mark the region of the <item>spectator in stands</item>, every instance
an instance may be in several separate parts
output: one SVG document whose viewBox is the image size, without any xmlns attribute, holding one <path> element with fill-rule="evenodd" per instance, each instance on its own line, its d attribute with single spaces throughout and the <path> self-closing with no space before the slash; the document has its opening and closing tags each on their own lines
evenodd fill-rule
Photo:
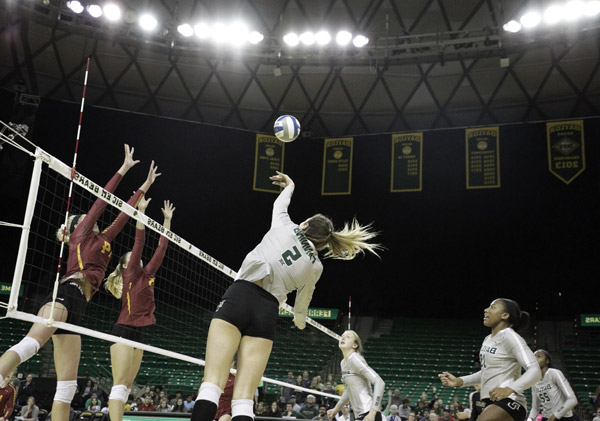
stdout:
<svg viewBox="0 0 600 421">
<path fill-rule="evenodd" d="M 409 414 L 411 413 L 412 409 L 409 405 L 409 401 L 410 402 L 408 398 L 404 398 L 402 399 L 402 403 L 398 408 L 398 414 L 400 417 L 402 421 L 407 421 L 408 419 Z"/>
<path fill-rule="evenodd" d="M 319 384 L 319 381 L 318 376 L 314 376 L 311 381 L 309 389 L 310 388 L 311 390 L 315 390 L 319 391 L 322 390 Z"/>
<path fill-rule="evenodd" d="M 184 405 L 187 411 L 191 413 L 193 409 L 195 402 L 192 395 L 187 395 L 186 398 L 185 402 L 184 400 Z"/>
<path fill-rule="evenodd" d="M 85 407 L 85 401 L 82 396 L 80 392 L 79 387 L 77 387 L 76 392 L 71 403 L 71 408 L 75 410 L 83 410 Z"/>
<path fill-rule="evenodd" d="M 92 380 L 88 379 L 86 385 L 81 394 L 82 399 L 86 400 L 90 398 L 92 393 L 93 384 Z"/>
<path fill-rule="evenodd" d="M 337 401 L 333 398 L 323 397 L 321 398 L 323 405 L 324 405 L 329 409 L 334 407 Z M 334 395 L 338 395 L 332 384 L 330 381 L 327 381 L 325 387 L 322 391 L 326 393 Z"/>
<path fill-rule="evenodd" d="M 456 395 L 454 395 L 452 399 L 452 404 L 454 405 L 457 412 L 462 412 L 464 409 L 463 405 L 461 404 L 458 396 Z"/>
<path fill-rule="evenodd" d="M 102 401 L 101 400 L 98 396 L 96 392 L 93 392 L 90 398 L 86 401 L 84 406 L 85 406 L 86 410 L 90 405 L 93 398 L 94 400 L 94 398 L 98 400 L 99 405 L 102 405 Z"/>
<path fill-rule="evenodd" d="M 293 411 L 299 412 L 302 406 L 297 403 L 295 395 L 291 395 L 289 400 L 288 403 L 292 404 L 292 407 Z"/>
<path fill-rule="evenodd" d="M 345 406 L 342 406 L 341 411 L 340 413 L 336 414 L 335 419 L 335 421 L 350 421 L 350 415 L 349 410 L 347 405 L 343 405 Z"/>
<path fill-rule="evenodd" d="M 387 417 L 387 421 L 400 421 L 400 417 L 398 413 L 398 406 L 394 404 L 390 404 L 392 405 L 388 405 L 389 411 L 389 416 Z M 385 416 L 385 412 L 384 410 L 384 414 Z"/>
<path fill-rule="evenodd" d="M 172 407 L 168 404 L 168 400 L 167 397 L 163 397 L 160 402 L 159 405 L 156 410 L 159 412 L 172 412 Z"/>
<path fill-rule="evenodd" d="M 156 408 L 152 401 L 150 397 L 147 396 L 143 398 L 143 403 L 140 405 L 138 405 L 138 411 L 156 411 Z"/>
<path fill-rule="evenodd" d="M 426 407 L 423 411 L 423 417 L 420 418 L 419 421 L 429 421 L 430 417 L 430 410 L 427 408 Z"/>
<path fill-rule="evenodd" d="M 593 419 L 593 421 L 600 421 L 600 408 L 598 408 L 596 412 L 596 416 Z"/>
<path fill-rule="evenodd" d="M 86 409 L 89 411 L 94 412 L 101 411 L 102 407 L 97 397 L 94 397 L 90 398 L 90 403 L 87 407 Z"/>
<path fill-rule="evenodd" d="M 318 407 L 316 404 L 316 399 L 314 395 L 310 394 L 306 398 L 306 402 L 299 412 L 305 418 L 310 420 L 317 416 L 319 411 Z"/>
<path fill-rule="evenodd" d="M 97 397 L 100 402 L 107 402 L 107 397 L 106 393 L 101 387 L 98 382 L 94 382 L 92 389 L 92 394 L 96 392 Z"/>
<path fill-rule="evenodd" d="M 294 394 L 298 403 L 302 405 L 305 402 L 306 398 L 306 392 L 304 392 L 298 389 L 294 389 Z M 303 382 L 302 375 L 298 375 L 296 379 L 296 381 L 295 385 L 297 386 L 304 387 Z"/>
<path fill-rule="evenodd" d="M 600 387 L 599 385 L 596 389 L 595 395 L 591 396 L 590 401 L 590 403 L 593 407 L 595 411 L 600 408 Z"/>
<path fill-rule="evenodd" d="M 309 376 L 309 372 L 306 370 L 304 370 L 302 376 L 302 386 L 306 388 L 310 388 L 311 382 L 311 380 Z"/>
<path fill-rule="evenodd" d="M 279 408 L 277 401 L 273 401 L 270 406 L 269 409 L 263 416 L 267 417 L 280 418 L 281 418 L 282 414 L 280 409 Z"/>
<path fill-rule="evenodd" d="M 438 421 L 439 419 L 439 418 L 434 412 L 430 412 L 429 421 Z"/>
<path fill-rule="evenodd" d="M 263 401 L 259 401 L 256 405 L 255 410 L 255 415 L 258 416 L 264 416 L 266 412 L 266 409 Z"/>
<path fill-rule="evenodd" d="M 35 399 L 33 396 L 29 396 L 27 400 L 26 406 L 22 407 L 21 411 L 19 416 L 15 417 L 15 420 L 24 421 L 38 421 L 39 407 L 35 403 Z"/>
<path fill-rule="evenodd" d="M 413 412 L 411 412 L 408 417 L 408 421 L 416 421 L 416 414 Z"/>
<path fill-rule="evenodd" d="M 443 410 L 443 414 L 442 418 L 439 418 L 439 421 L 456 421 L 456 419 L 451 416 L 450 413 L 450 409 L 448 408 L 444 408 Z"/>
<path fill-rule="evenodd" d="M 25 405 L 27 400 L 28 396 L 35 396 L 35 383 L 33 380 L 33 374 L 28 374 L 25 380 L 21 381 L 19 388 L 17 399 L 17 403 L 21 406 Z"/>
<path fill-rule="evenodd" d="M 420 420 L 423 416 L 424 418 L 424 410 L 427 409 L 426 406 L 425 402 L 423 400 L 419 400 L 415 409 L 415 414 L 416 418 Z"/>
<path fill-rule="evenodd" d="M 19 393 L 12 382 L 14 372 L 10 372 L 7 376 L 0 384 L 0 421 L 8 421 L 9 417 L 13 414 L 14 409 L 17 395 Z"/>
<path fill-rule="evenodd" d="M 322 421 L 331 421 L 327 415 L 327 407 L 323 405 L 322 404 L 319 408 L 319 411 L 317 416 L 313 418 L 313 420 Z"/>
<path fill-rule="evenodd" d="M 283 385 L 280 389 L 280 402 L 284 403 L 288 403 L 289 399 L 293 392 L 293 389 L 290 387 L 283 387 Z M 293 385 L 295 383 L 294 378 L 294 376 L 292 371 L 288 371 L 287 376 L 287 380 L 286 378 L 285 382 Z"/>
<path fill-rule="evenodd" d="M 440 405 L 439 401 L 435 401 L 434 403 L 433 401 L 433 405 L 431 409 L 430 414 L 431 412 L 435 413 L 438 417 L 442 416 L 443 412 L 443 410 L 441 406 Z"/>
<path fill-rule="evenodd" d="M 173 407 L 172 412 L 186 413 L 188 411 L 184 404 L 184 400 L 182 398 L 178 398 Z"/>
<path fill-rule="evenodd" d="M 170 399 L 169 403 L 171 406 L 175 406 L 176 405 L 178 400 L 181 399 L 183 402 L 183 395 L 181 390 L 177 390 L 179 391 L 176 391 L 175 396 Z"/>
<path fill-rule="evenodd" d="M 398 408 L 402 403 L 402 398 L 400 394 L 400 390 L 397 388 L 392 391 L 390 388 L 388 391 L 388 405 L 396 405 Z"/>
<path fill-rule="evenodd" d="M 450 413 L 450 416 L 455 419 L 459 418 L 458 417 L 458 412 L 457 408 L 455 404 L 450 404 L 448 408 Z"/>
<path fill-rule="evenodd" d="M 316 377 L 319 389 L 319 390 L 323 390 L 325 386 L 320 375 L 317 375 Z"/>
<path fill-rule="evenodd" d="M 292 403 L 288 402 L 287 404 L 286 402 L 286 406 L 285 410 L 281 415 L 282 418 L 299 419 L 303 419 L 304 417 L 298 412 L 293 409 L 293 407 Z"/>
</svg>

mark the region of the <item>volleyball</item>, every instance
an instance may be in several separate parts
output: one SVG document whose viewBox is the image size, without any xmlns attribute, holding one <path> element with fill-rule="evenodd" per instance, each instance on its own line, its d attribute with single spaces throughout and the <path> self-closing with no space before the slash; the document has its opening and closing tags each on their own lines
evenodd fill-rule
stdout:
<svg viewBox="0 0 600 421">
<path fill-rule="evenodd" d="M 293 116 L 289 115 L 284 115 L 277 118 L 274 124 L 274 134 L 280 141 L 285 142 L 291 142 L 296 139 L 299 135 L 301 129 L 299 121 Z"/>
</svg>

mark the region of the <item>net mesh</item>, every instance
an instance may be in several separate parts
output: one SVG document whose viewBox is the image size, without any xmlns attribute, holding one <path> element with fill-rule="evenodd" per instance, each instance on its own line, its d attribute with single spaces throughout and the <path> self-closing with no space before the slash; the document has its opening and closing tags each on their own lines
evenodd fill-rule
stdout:
<svg viewBox="0 0 600 421">
<path fill-rule="evenodd" d="M 224 292 L 232 282 L 234 273 L 209 256 L 198 257 L 198 253 L 190 252 L 192 245 L 184 248 L 170 241 L 162 264 L 155 276 L 156 325 L 144 329 L 144 342 L 155 347 L 203 359 L 208 328 L 212 315 Z M 69 187 L 69 180 L 63 171 L 54 171 L 67 166 L 54 160 L 54 165 L 43 165 L 29 238 L 29 243 L 21 285 L 23 290 L 18 302 L 18 310 L 35 315 L 45 297 L 52 292 L 56 276 L 60 244 L 56 237 L 56 231 L 64 221 Z M 321 371 L 337 350 L 336 341 L 318 330 L 309 328 L 301 332 L 292 328 L 291 318 L 279 317 L 274 349 L 265 376 L 281 380 L 285 379 L 288 369 L 297 373 L 306 369 L 312 374 Z M 180 390 L 191 394 L 200 386 L 203 370 L 203 366 L 153 353 L 146 353 L 136 381 L 137 385 L 158 384 L 167 386 L 171 390 Z M 102 287 L 91 301 L 80 325 L 98 332 L 110 333 L 119 315 L 121 302 Z M 82 354 L 79 375 L 110 379 L 110 343 L 90 336 L 82 336 Z M 115 270 L 119 257 L 133 248 L 135 233 L 135 220 L 131 219 L 111 244 L 112 256 L 106 275 Z M 87 189 L 75 184 L 72 194 L 70 215 L 87 213 L 97 197 Z M 156 249 L 160 235 L 147 225 L 142 261 L 147 264 Z M 11 323 L 11 341 L 2 341 L 2 352 L 22 338 L 28 327 L 22 322 L 12 320 L 1 324 Z M 101 231 L 118 216 L 120 210 L 108 203 L 98 222 Z M 46 367 L 39 355 L 26 364 L 29 372 L 39 372 Z M 61 275 L 65 273 L 68 250 L 65 246 Z M 266 389 L 268 393 L 277 393 L 280 386 L 272 385 Z M 297 355 L 299 349 L 307 351 L 300 362 Z"/>
</svg>

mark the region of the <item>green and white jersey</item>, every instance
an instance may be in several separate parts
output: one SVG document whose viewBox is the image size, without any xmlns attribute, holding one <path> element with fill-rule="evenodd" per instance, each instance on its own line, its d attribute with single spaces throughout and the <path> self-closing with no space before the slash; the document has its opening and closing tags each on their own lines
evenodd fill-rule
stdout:
<svg viewBox="0 0 600 421">
<path fill-rule="evenodd" d="M 340 401 L 342 405 L 349 400 L 353 411 L 356 417 L 373 409 L 377 411 L 381 411 L 381 402 L 385 387 L 385 383 L 381 378 L 367 363 L 363 356 L 354 351 L 348 358 L 348 362 L 344 359 L 340 362 L 342 374 L 342 380 L 345 385 L 345 389 Z"/>
<path fill-rule="evenodd" d="M 298 225 L 292 222 L 287 211 L 294 189 L 293 185 L 285 188 L 274 202 L 271 227 L 262 240 L 245 258 L 235 280 L 241 279 L 255 283 L 262 280 L 262 287 L 273 295 L 281 304 L 286 301 L 288 293 L 297 290 L 294 312 L 296 323 L 302 329 L 305 325 L 307 312 L 316 284 L 322 273 L 323 268 L 314 245 L 306 237 Z"/>
<path fill-rule="evenodd" d="M 509 387 L 516 392 L 508 397 L 526 407 L 526 397 L 522 394 L 524 390 L 534 385 L 541 377 L 539 365 L 533 353 L 527 345 L 522 337 L 511 328 L 505 328 L 494 336 L 488 335 L 485 339 L 480 350 L 481 371 L 472 375 L 461 377 L 465 386 L 480 383 L 481 387 L 481 399 L 489 399 L 489 392 L 496 387 Z M 521 368 L 527 369 L 525 373 L 521 376 Z"/>
<path fill-rule="evenodd" d="M 559 369 L 548 368 L 542 380 L 535 384 L 532 390 L 532 406 L 529 417 L 535 419 L 537 415 L 541 412 L 544 418 L 550 418 L 553 414 L 557 419 L 573 416 L 572 409 L 578 402 L 574 392 L 564 375 Z"/>
</svg>

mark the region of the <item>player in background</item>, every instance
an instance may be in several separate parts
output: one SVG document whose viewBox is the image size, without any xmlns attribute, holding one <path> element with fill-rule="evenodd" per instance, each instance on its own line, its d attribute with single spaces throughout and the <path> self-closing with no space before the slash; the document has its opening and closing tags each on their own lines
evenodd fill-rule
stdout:
<svg viewBox="0 0 600 421">
<path fill-rule="evenodd" d="M 526 401 L 523 391 L 534 385 L 541 377 L 540 367 L 535 357 L 521 336 L 515 331 L 527 324 L 529 319 L 529 313 L 521 311 L 519 306 L 515 301 L 504 298 L 498 298 L 492 302 L 488 308 L 484 310 L 484 325 L 491 328 L 491 334 L 485 338 L 480 351 L 481 370 L 476 373 L 461 377 L 456 377 L 447 371 L 438 375 L 444 386 L 458 387 L 479 384 L 481 385 L 481 399 L 486 406 L 477 421 L 524 421 L 526 417 Z M 521 368 L 526 369 L 525 373 L 521 374 Z"/>
<path fill-rule="evenodd" d="M 565 421 L 573 421 L 573 415 L 572 409 L 576 406 L 578 402 L 574 392 L 569 383 L 562 372 L 558 369 L 550 368 L 551 362 L 551 357 L 547 351 L 540 349 L 534 353 L 540 367 L 543 378 L 532 387 L 532 406 L 529 416 L 529 421 L 535 420 L 539 413 L 542 413 L 542 421 L 555 421 L 558 419 Z"/>
</svg>

